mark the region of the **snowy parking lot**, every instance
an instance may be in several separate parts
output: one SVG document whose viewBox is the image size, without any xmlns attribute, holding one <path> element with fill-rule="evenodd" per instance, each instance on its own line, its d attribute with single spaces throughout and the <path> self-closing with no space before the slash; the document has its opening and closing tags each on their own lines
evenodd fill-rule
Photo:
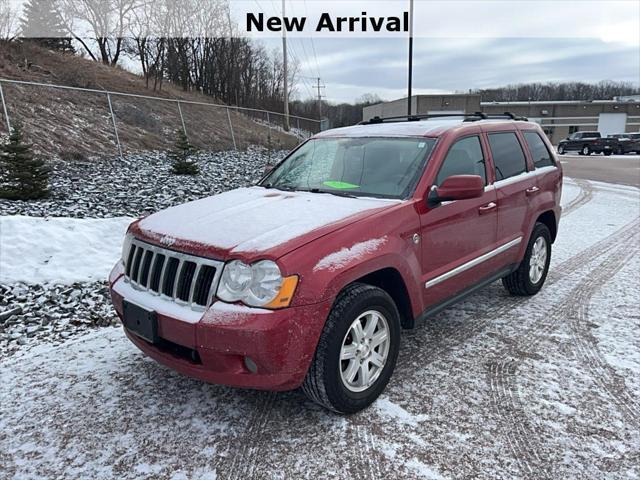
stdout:
<svg viewBox="0 0 640 480">
<path fill-rule="evenodd" d="M 68 340 L 56 335 L 81 318 L 69 313 L 71 320 L 43 332 L 56 336 L 52 344 L 44 334 L 31 335 L 2 323 L 0 457 L 3 478 L 106 478 L 229 479 L 314 478 L 550 478 L 636 478 L 640 477 L 640 193 L 636 188 L 566 178 L 563 194 L 564 212 L 547 282 L 537 297 L 510 298 L 498 282 L 432 318 L 424 327 L 404 333 L 398 367 L 385 393 L 371 408 L 352 416 L 338 416 L 311 404 L 300 392 L 274 393 L 232 389 L 188 379 L 149 360 L 126 339 L 120 327 L 86 328 Z M 45 307 L 56 313 L 65 284 L 102 285 L 96 275 L 103 275 L 119 255 L 119 249 L 98 247 L 113 240 L 104 232 L 121 232 L 126 218 L 55 220 L 29 217 L 25 208 L 0 218 L 0 282 L 5 300 L 0 312 L 20 305 L 29 319 L 37 319 Z M 91 261 L 70 270 L 69 239 L 75 231 L 83 236 L 75 256 L 91 255 Z M 27 306 L 40 298 L 37 282 L 57 285 L 58 291 L 41 310 Z M 23 245 L 9 240 L 22 228 L 34 233 Z M 132 215 L 121 208 L 112 217 Z M 80 316 L 92 308 L 81 302 Z M 107 300 L 91 300 L 104 309 Z"/>
</svg>

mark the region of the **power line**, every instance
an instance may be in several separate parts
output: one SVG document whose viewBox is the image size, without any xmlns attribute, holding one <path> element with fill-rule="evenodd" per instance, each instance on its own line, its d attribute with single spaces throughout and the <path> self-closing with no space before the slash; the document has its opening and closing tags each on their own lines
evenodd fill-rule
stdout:
<svg viewBox="0 0 640 480">
<path fill-rule="evenodd" d="M 318 76 L 319 78 L 320 76 L 319 67 L 319 63 L 318 63 L 316 51 L 312 32 L 309 32 L 309 37 L 311 44 L 314 57 L 316 66 L 316 72 Z M 308 12 L 306 0 L 303 0 L 303 4 L 305 9 L 305 13 L 308 18 Z"/>
</svg>

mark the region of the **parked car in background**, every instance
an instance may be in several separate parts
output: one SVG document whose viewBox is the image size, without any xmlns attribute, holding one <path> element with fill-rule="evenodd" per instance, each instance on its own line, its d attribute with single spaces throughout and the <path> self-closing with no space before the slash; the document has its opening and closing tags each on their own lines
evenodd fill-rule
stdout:
<svg viewBox="0 0 640 480">
<path fill-rule="evenodd" d="M 618 143 L 617 139 L 611 138 L 603 138 L 599 132 L 593 131 L 581 131 L 572 134 L 558 144 L 558 153 L 562 155 L 566 152 L 571 151 L 576 151 L 582 155 L 589 155 L 593 153 L 601 153 L 608 155 L 617 152 L 618 147 Z"/>
<path fill-rule="evenodd" d="M 151 358 L 182 373 L 209 382 L 247 388 L 285 391 L 300 387 L 310 399 L 333 411 L 350 414 L 366 407 L 380 395 L 393 373 L 401 344 L 401 329 L 412 329 L 470 293 L 500 279 L 510 295 L 534 296 L 545 283 L 561 213 L 562 168 L 541 128 L 536 123 L 480 113 L 461 119 L 374 119 L 366 124 L 321 132 L 298 147 L 253 187 L 237 189 L 164 210 L 134 222 L 129 228 L 120 260 L 110 275 L 111 298 L 129 339 Z M 487 294 L 483 302 L 500 301 Z"/>
<path fill-rule="evenodd" d="M 622 154 L 633 153 L 640 154 L 640 132 L 633 133 L 615 134 L 609 135 L 608 138 L 614 138 L 618 143 L 618 147 L 616 151 L 617 154 Z"/>
</svg>

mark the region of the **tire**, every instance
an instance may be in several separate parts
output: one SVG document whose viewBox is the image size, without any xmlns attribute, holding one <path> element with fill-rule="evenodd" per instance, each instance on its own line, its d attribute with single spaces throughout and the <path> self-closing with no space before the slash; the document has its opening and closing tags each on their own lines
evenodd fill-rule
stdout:
<svg viewBox="0 0 640 480">
<path fill-rule="evenodd" d="M 587 156 L 591 155 L 591 149 L 588 145 L 584 145 L 581 150 L 580 153 Z"/>
<path fill-rule="evenodd" d="M 528 296 L 535 295 L 543 286 L 548 273 L 551 256 L 551 235 L 547 226 L 542 223 L 537 222 L 534 227 L 523 260 L 516 270 L 501 280 L 503 284 L 510 294 L 520 296 Z M 543 263 L 539 263 L 539 279 L 536 275 L 532 275 L 532 258 L 535 254 L 534 249 L 538 241 L 544 242 L 546 249 L 546 255 Z"/>
<path fill-rule="evenodd" d="M 565 151 L 565 147 L 563 145 L 559 145 L 557 150 L 559 155 L 564 155 Z"/>
<path fill-rule="evenodd" d="M 382 289 L 365 284 L 355 283 L 346 287 L 338 296 L 329 315 L 317 346 L 315 354 L 302 386 L 302 390 L 309 399 L 322 406 L 337 413 L 346 414 L 355 413 L 369 406 L 384 390 L 394 370 L 400 346 L 400 316 L 397 308 L 391 297 Z M 349 353 L 345 349 L 358 343 L 353 327 L 364 314 L 371 312 L 379 313 L 386 322 L 387 333 L 387 342 L 361 352 L 358 348 L 348 350 L 357 352 L 348 360 L 342 360 L 340 355 Z M 365 365 L 368 372 L 371 367 L 371 384 L 354 385 L 364 379 L 363 370 L 357 365 Z M 381 369 L 369 361 L 375 354 L 383 356 L 386 349 L 386 359 Z M 352 384 L 348 385 L 349 369 L 353 366 L 357 372 Z M 375 314 L 371 314 L 360 324 L 364 329 Z M 384 328 L 376 328 L 375 333 L 379 334 Z M 378 318 L 378 325 L 382 327 L 384 323 Z"/>
</svg>

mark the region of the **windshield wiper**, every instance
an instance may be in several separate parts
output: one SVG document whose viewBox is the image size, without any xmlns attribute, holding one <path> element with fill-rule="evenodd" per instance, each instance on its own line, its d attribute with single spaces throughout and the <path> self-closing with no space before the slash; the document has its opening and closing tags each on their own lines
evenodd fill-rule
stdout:
<svg viewBox="0 0 640 480">
<path fill-rule="evenodd" d="M 263 188 L 270 189 L 275 189 L 283 191 L 289 191 L 289 192 L 298 190 L 293 187 L 277 185 L 273 185 L 269 183 L 261 186 L 263 186 Z"/>
<path fill-rule="evenodd" d="M 340 191 L 332 191 L 315 188 L 313 188 L 309 190 L 309 192 L 314 193 L 324 193 L 342 197 L 355 198 L 357 198 L 357 196 L 352 194 Z"/>
</svg>

